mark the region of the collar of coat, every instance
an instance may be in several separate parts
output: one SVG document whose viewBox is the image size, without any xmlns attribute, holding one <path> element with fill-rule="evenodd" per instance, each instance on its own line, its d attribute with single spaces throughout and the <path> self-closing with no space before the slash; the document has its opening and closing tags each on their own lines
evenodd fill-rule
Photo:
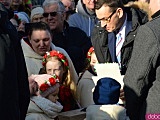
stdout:
<svg viewBox="0 0 160 120">
<path fill-rule="evenodd" d="M 152 19 L 157 17 L 160 16 L 160 10 L 159 10 L 151 16 L 152 18 Z"/>
</svg>

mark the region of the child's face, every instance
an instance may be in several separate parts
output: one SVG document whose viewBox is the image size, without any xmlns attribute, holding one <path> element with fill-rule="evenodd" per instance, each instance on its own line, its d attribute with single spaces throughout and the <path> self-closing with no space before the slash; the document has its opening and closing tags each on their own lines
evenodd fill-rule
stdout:
<svg viewBox="0 0 160 120">
<path fill-rule="evenodd" d="M 63 68 L 62 63 L 58 60 L 56 58 L 52 57 L 52 59 L 46 63 L 46 70 L 47 74 L 54 75 L 55 73 L 58 77 L 59 75 L 60 83 L 61 83 L 64 72 L 65 72 Z"/>
<path fill-rule="evenodd" d="M 21 31 L 25 32 L 25 27 L 26 21 L 24 21 L 22 20 L 19 25 L 18 29 L 16 30 Z"/>
<path fill-rule="evenodd" d="M 50 100 L 51 102 L 56 103 L 56 102 L 58 99 L 59 88 L 57 88 L 53 93 L 49 94 L 46 98 Z"/>
<path fill-rule="evenodd" d="M 95 53 L 94 51 L 91 55 L 91 58 L 90 65 L 93 71 L 95 71 L 94 68 L 95 64 L 99 63 L 98 62 L 97 58 L 95 54 Z"/>
</svg>

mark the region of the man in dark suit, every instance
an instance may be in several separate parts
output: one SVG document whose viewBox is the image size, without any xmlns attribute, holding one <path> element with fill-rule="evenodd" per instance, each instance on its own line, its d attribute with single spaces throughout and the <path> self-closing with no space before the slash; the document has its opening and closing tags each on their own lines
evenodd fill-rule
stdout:
<svg viewBox="0 0 160 120">
<path fill-rule="evenodd" d="M 99 63 L 104 63 L 108 62 L 110 63 L 115 62 L 119 64 L 119 67 L 122 75 L 125 75 L 131 56 L 134 42 L 137 31 L 140 25 L 144 24 L 148 21 L 148 17 L 146 13 L 142 10 L 131 7 L 124 7 L 124 6 L 121 0 L 98 0 L 95 4 L 95 9 L 97 17 L 99 20 L 99 24 L 94 28 L 91 39 L 97 58 Z M 120 97 L 123 101 L 124 99 L 124 93 L 122 89 L 121 91 Z M 121 35 L 121 38 L 118 36 Z"/>
<path fill-rule="evenodd" d="M 23 54 L 20 43 L 18 40 L 18 35 L 16 29 L 11 23 L 9 20 L 9 15 L 8 10 L 10 6 L 11 0 L 2 0 L 4 1 L 0 1 L 0 119 L 3 120 L 24 120 L 26 115 L 29 103 L 30 98 L 28 81 L 28 77 L 25 63 Z"/>
<path fill-rule="evenodd" d="M 147 22 L 148 21 L 147 14 L 142 11 L 143 10 L 132 8 L 134 7 L 124 7 L 124 6 L 121 0 L 98 0 L 95 4 L 95 9 L 98 20 L 99 18 L 99 23 L 95 28 L 92 35 L 91 40 L 94 47 L 97 58 L 99 62 L 99 63 L 114 62 L 115 62 L 119 63 L 121 69 L 121 73 L 124 75 L 128 65 L 131 55 L 135 37 L 137 33 L 137 28 L 138 30 L 139 26 Z M 119 50 L 119 52 L 116 48 L 119 44 L 119 42 L 117 42 L 118 38 L 118 34 L 121 34 L 122 41 L 120 41 L 121 43 Z M 118 52 L 120 58 L 119 61 L 117 58 Z"/>
<path fill-rule="evenodd" d="M 137 35 L 135 39 L 132 56 L 126 74 L 124 78 L 124 85 L 125 83 L 124 91 L 126 100 L 126 104 L 127 112 L 131 120 L 136 120 L 155 119 L 159 119 L 160 114 L 155 116 L 156 113 L 160 113 L 160 0 L 150 0 L 149 5 L 150 9 L 152 13 L 152 20 L 139 28 Z M 145 117 L 146 114 L 146 119 Z"/>
</svg>

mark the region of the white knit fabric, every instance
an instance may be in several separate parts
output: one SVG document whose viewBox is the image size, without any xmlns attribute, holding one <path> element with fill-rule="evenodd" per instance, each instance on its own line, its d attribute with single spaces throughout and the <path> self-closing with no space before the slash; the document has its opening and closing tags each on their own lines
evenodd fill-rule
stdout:
<svg viewBox="0 0 160 120">
<path fill-rule="evenodd" d="M 31 14 L 30 19 L 32 20 L 34 16 L 34 15 L 39 14 L 43 14 L 44 13 L 44 9 L 41 7 L 37 7 L 31 10 Z"/>
<path fill-rule="evenodd" d="M 15 13 L 18 17 L 19 19 L 26 22 L 27 23 L 29 23 L 30 22 L 29 17 L 25 12 L 17 12 L 19 13 Z"/>
</svg>

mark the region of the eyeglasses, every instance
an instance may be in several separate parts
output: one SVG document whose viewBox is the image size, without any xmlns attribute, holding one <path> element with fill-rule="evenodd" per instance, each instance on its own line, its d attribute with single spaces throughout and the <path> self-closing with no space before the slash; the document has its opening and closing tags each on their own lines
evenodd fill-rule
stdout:
<svg viewBox="0 0 160 120">
<path fill-rule="evenodd" d="M 60 11 L 58 11 L 56 12 L 44 13 L 43 14 L 44 17 L 48 17 L 49 13 L 51 15 L 49 16 L 55 17 L 56 16 L 58 12 L 62 12 Z"/>
<path fill-rule="evenodd" d="M 117 8 L 116 10 L 114 10 L 110 16 L 106 18 L 99 19 L 99 21 L 103 21 L 107 23 L 109 23 L 112 17 L 116 12 Z"/>
</svg>

